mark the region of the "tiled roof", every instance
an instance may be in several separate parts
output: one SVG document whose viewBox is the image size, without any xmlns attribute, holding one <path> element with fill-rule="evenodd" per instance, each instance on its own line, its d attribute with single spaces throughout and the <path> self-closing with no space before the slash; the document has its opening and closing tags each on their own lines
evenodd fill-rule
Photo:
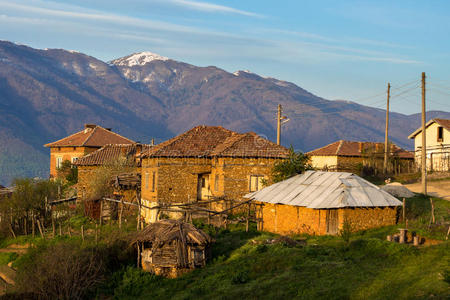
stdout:
<svg viewBox="0 0 450 300">
<path fill-rule="evenodd" d="M 311 151 L 307 153 L 310 156 L 361 156 L 369 153 L 384 154 L 384 143 L 365 142 L 347 141 L 341 140 Z M 414 159 L 414 154 L 395 145 L 391 144 L 390 154 L 401 158 L 405 158 Z"/>
<path fill-rule="evenodd" d="M 91 166 L 102 165 L 109 162 L 116 160 L 120 157 L 132 158 L 136 158 L 136 156 L 144 151 L 148 151 L 152 146 L 145 144 L 108 144 L 97 150 L 78 159 L 74 163 L 74 165 L 81 166 Z M 141 149 L 138 148 L 141 147 Z"/>
<path fill-rule="evenodd" d="M 432 119 L 427 122 L 425 126 L 425 128 L 428 128 L 431 124 L 436 123 L 450 131 L 450 119 L 441 119 L 435 118 L 437 119 Z M 421 127 L 417 129 L 407 137 L 410 139 L 416 138 L 414 137 L 421 132 L 422 132 L 422 127 Z"/>
<path fill-rule="evenodd" d="M 158 145 L 142 155 L 145 157 L 213 157 L 224 156 L 247 157 L 287 157 L 288 151 L 286 148 L 275 144 L 253 133 L 246 133 L 242 134 L 228 130 L 219 126 L 198 126 L 184 133 Z"/>
<path fill-rule="evenodd" d="M 97 125 L 85 125 L 85 129 L 69 136 L 54 142 L 43 145 L 47 147 L 99 147 L 103 146 L 107 144 L 130 144 L 135 142 L 109 130 Z"/>
</svg>

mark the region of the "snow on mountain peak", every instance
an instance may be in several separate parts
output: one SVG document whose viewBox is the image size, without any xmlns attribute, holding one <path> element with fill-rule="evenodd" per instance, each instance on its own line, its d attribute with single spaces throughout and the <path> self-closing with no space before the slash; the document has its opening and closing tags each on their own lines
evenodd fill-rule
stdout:
<svg viewBox="0 0 450 300">
<path fill-rule="evenodd" d="M 114 64 L 122 66 L 127 66 L 131 67 L 137 65 L 144 65 L 152 61 L 157 60 L 167 61 L 169 58 L 150 52 L 139 52 L 141 53 L 136 53 L 125 57 L 114 60 L 111 62 Z"/>
</svg>

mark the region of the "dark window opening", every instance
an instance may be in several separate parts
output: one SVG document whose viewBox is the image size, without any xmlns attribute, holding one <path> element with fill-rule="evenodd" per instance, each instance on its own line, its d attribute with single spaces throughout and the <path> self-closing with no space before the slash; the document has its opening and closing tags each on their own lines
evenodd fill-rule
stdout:
<svg viewBox="0 0 450 300">
<path fill-rule="evenodd" d="M 439 142 L 443 142 L 443 127 L 438 127 L 437 141 Z"/>
</svg>

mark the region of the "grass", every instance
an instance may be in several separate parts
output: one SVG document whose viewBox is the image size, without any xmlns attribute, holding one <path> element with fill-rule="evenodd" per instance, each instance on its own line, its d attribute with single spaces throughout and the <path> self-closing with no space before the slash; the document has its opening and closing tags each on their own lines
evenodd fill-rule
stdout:
<svg viewBox="0 0 450 300">
<path fill-rule="evenodd" d="M 145 273 L 132 266 L 115 273 L 109 284 L 109 292 L 117 299 L 147 298 L 194 299 L 276 299 L 280 298 L 323 299 L 387 299 L 424 298 L 434 294 L 439 299 L 449 295 L 448 263 L 450 259 L 449 243 L 418 249 L 410 246 L 387 242 L 378 238 L 378 232 L 365 232 L 364 237 L 355 234 L 348 245 L 337 237 L 309 237 L 307 246 L 291 247 L 282 244 L 266 245 L 254 243 L 251 240 L 262 241 L 273 238 L 274 234 L 252 231 L 247 233 L 237 227 L 228 231 L 224 231 L 215 236 L 217 242 L 213 248 L 214 258 L 205 268 L 196 270 L 176 279 L 168 279 Z"/>
<path fill-rule="evenodd" d="M 103 226 L 98 247 L 108 247 L 108 270 L 105 281 L 97 289 L 96 298 L 137 299 L 276 299 L 281 298 L 318 299 L 422 299 L 426 298 L 445 299 L 450 298 L 450 241 L 443 241 L 438 245 L 416 248 L 412 246 L 387 242 L 386 235 L 396 233 L 403 224 L 367 230 L 351 234 L 348 242 L 333 236 L 301 236 L 307 239 L 307 245 L 291 247 L 283 244 L 266 244 L 266 240 L 272 240 L 277 235 L 265 232 L 258 232 L 253 223 L 248 233 L 239 225 L 229 225 L 228 229 L 217 228 L 196 221 L 195 225 L 207 232 L 215 239 L 212 249 L 212 258 L 205 268 L 195 270 L 176 279 L 167 279 L 144 272 L 135 266 L 135 255 L 128 246 L 108 246 L 118 238 L 123 238 L 135 229 L 135 224 L 128 224 L 120 231 L 114 222 Z M 435 203 L 437 224 L 429 228 L 430 208 L 429 197 L 418 195 L 406 200 L 407 215 L 409 228 L 428 238 L 444 240 L 449 221 L 450 202 L 433 197 Z M 2 241 L 2 245 L 31 242 L 37 245 L 64 242 L 81 242 L 80 237 L 63 236 L 53 240 L 44 241 L 40 238 L 23 237 Z M 87 230 L 94 228 L 96 224 L 80 217 L 74 217 L 69 221 L 74 228 L 83 224 Z M 27 254 L 18 258 L 15 263 L 19 268 L 31 258 Z M 92 237 L 83 244 L 87 247 L 93 246 Z M 0 254 L 0 264 L 11 258 Z"/>
<path fill-rule="evenodd" d="M 0 253 L 0 265 L 6 265 L 10 262 L 16 260 L 18 256 L 18 254 L 14 252 L 6 252 L 4 253 Z"/>
</svg>

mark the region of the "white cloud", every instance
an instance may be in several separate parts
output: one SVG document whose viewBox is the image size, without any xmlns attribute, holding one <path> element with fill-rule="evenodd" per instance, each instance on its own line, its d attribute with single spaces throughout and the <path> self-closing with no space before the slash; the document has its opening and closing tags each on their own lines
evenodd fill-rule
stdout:
<svg viewBox="0 0 450 300">
<path fill-rule="evenodd" d="M 220 5 L 204 2 L 193 1 L 187 0 L 170 0 L 170 3 L 192 9 L 201 11 L 210 12 L 228 13 L 241 15 L 253 17 L 263 17 L 262 15 L 255 13 L 241 10 L 237 9 L 227 6 Z"/>
</svg>

